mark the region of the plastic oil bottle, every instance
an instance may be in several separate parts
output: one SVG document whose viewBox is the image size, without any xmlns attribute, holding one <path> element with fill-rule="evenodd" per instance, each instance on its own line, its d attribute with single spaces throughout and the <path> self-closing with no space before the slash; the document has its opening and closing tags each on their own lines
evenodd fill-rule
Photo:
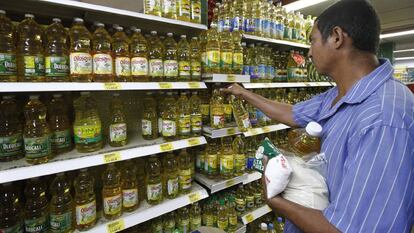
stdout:
<svg viewBox="0 0 414 233">
<path fill-rule="evenodd" d="M 178 44 L 177 56 L 178 58 L 179 68 L 178 81 L 190 81 L 191 79 L 191 67 L 190 50 L 190 46 L 188 42 L 187 43 L 186 35 L 181 35 L 181 38 Z"/>
<path fill-rule="evenodd" d="M 253 210 L 255 207 L 255 202 L 254 193 L 257 191 L 252 187 L 251 183 L 250 183 L 245 186 L 245 198 L 247 211 Z"/>
<path fill-rule="evenodd" d="M 201 228 L 201 209 L 198 203 L 197 202 L 193 204 L 192 203 L 190 210 L 190 230 L 193 231 L 197 230 L 200 226 Z"/>
<path fill-rule="evenodd" d="M 68 35 L 59 18 L 54 18 L 52 25 L 48 26 L 46 30 L 47 44 L 45 50 L 45 75 L 47 81 L 60 82 L 65 82 L 69 81 L 69 53 L 66 45 Z"/>
<path fill-rule="evenodd" d="M 191 21 L 191 0 L 177 0 L 177 19 L 180 20 L 187 21 L 187 22 Z"/>
<path fill-rule="evenodd" d="M 150 156 L 147 162 L 147 182 L 146 180 L 147 186 L 147 202 L 152 205 L 158 204 L 162 201 L 163 197 L 163 187 L 161 177 L 161 164 L 159 160 L 156 156 Z"/>
<path fill-rule="evenodd" d="M 207 63 L 207 52 L 206 48 L 207 42 L 207 31 L 204 31 L 200 33 L 199 38 L 199 44 L 201 60 L 201 71 L 202 73 L 206 73 Z"/>
<path fill-rule="evenodd" d="M 200 108 L 201 103 L 201 99 L 198 96 L 198 92 L 195 91 L 191 93 L 193 94 L 189 100 L 190 110 L 191 116 L 190 114 L 191 130 L 191 135 L 194 136 L 200 136 L 201 134 L 203 122 L 202 121 L 202 114 Z"/>
<path fill-rule="evenodd" d="M 165 157 L 164 164 L 164 168 L 165 184 L 164 186 L 166 190 L 166 194 L 165 194 L 168 199 L 172 199 L 176 198 L 179 192 L 179 168 L 177 159 L 173 153 L 168 153 Z"/>
<path fill-rule="evenodd" d="M 262 206 L 264 202 L 262 192 L 263 194 L 263 189 L 261 185 L 260 181 L 255 181 L 252 186 L 255 191 L 254 194 L 255 206 L 258 207 Z"/>
<path fill-rule="evenodd" d="M 234 154 L 232 148 L 232 137 L 224 137 L 226 138 L 222 138 L 222 142 L 220 160 L 220 174 L 221 178 L 226 179 L 233 177 L 234 173 Z"/>
<path fill-rule="evenodd" d="M 170 212 L 162 216 L 163 220 L 163 229 L 164 233 L 174 233 L 172 232 L 176 229 L 176 225 L 175 216 L 174 212 Z"/>
<path fill-rule="evenodd" d="M 131 67 L 129 49 L 129 40 L 127 36 L 123 30 L 123 27 L 118 27 L 116 28 L 117 32 L 113 35 L 112 49 L 115 59 L 114 72 L 115 70 L 115 80 L 117 81 L 126 82 L 131 81 Z"/>
<path fill-rule="evenodd" d="M 240 176 L 244 174 L 246 166 L 245 146 L 245 143 L 242 138 L 241 135 L 237 135 L 233 141 L 232 143 L 232 147 L 234 155 L 234 175 L 236 176 Z"/>
<path fill-rule="evenodd" d="M 127 161 L 123 164 L 122 171 L 122 205 L 123 211 L 129 212 L 133 211 L 138 208 L 139 204 L 139 197 L 138 182 L 136 168 L 132 162 L 131 161 Z"/>
<path fill-rule="evenodd" d="M 149 75 L 150 81 L 157 82 L 162 81 L 163 79 L 164 72 L 163 65 L 163 55 L 164 47 L 159 38 L 156 31 L 151 31 L 151 38 L 149 42 Z"/>
<path fill-rule="evenodd" d="M 212 96 L 210 100 L 210 124 L 213 129 L 217 129 L 224 128 L 225 119 L 224 106 L 224 100 L 217 87 L 213 90 Z"/>
<path fill-rule="evenodd" d="M 24 215 L 25 232 L 48 232 L 49 228 L 49 224 L 48 220 L 49 214 L 48 205 L 48 201 L 46 195 L 46 187 L 45 182 L 36 177 L 37 178 L 32 178 L 26 182 L 26 186 L 24 192 L 26 200 L 24 211 L 25 217 Z"/>
<path fill-rule="evenodd" d="M 158 136 L 158 127 L 163 127 L 158 125 L 157 113 L 156 109 L 157 107 L 155 99 L 152 96 L 152 92 L 147 92 L 144 101 L 144 105 L 143 114 L 141 122 L 142 131 L 142 135 L 145 140 L 152 140 L 157 138 Z"/>
<path fill-rule="evenodd" d="M 0 142 L 0 162 L 9 161 L 19 159 L 24 157 L 23 128 L 21 123 L 19 120 L 19 116 L 16 101 L 13 96 L 4 96 L 0 104 Z"/>
<path fill-rule="evenodd" d="M 232 37 L 230 31 L 230 27 L 226 25 L 225 25 L 223 29 L 223 32 L 220 33 L 220 72 L 226 74 L 230 74 L 232 73 L 233 53 L 233 44 Z"/>
<path fill-rule="evenodd" d="M 113 62 L 112 53 L 111 49 L 112 39 L 108 32 L 107 32 L 103 23 L 96 23 L 96 29 L 92 36 L 92 43 L 93 65 L 93 81 L 98 82 L 111 82 L 114 80 L 113 75 L 114 70 L 113 69 Z"/>
<path fill-rule="evenodd" d="M 88 30 L 84 25 L 83 19 L 79 18 L 74 18 L 73 25 L 69 32 L 70 36 L 70 77 L 71 81 L 78 82 L 88 82 L 92 81 L 92 70 L 93 65 L 91 53 L 91 40 L 92 36 Z"/>
<path fill-rule="evenodd" d="M 201 54 L 201 50 L 199 42 L 197 37 L 192 37 L 191 41 L 190 42 L 190 58 L 191 62 L 190 65 L 191 81 L 201 81 L 201 58 L 202 60 Z"/>
<path fill-rule="evenodd" d="M 219 146 L 216 141 L 216 140 L 213 139 L 212 141 L 207 144 L 207 147 L 205 157 L 205 167 L 204 169 L 206 174 L 208 178 L 212 179 L 216 177 L 218 173 L 218 164 L 219 160 L 218 155 L 219 155 L 218 146 Z"/>
<path fill-rule="evenodd" d="M 228 229 L 229 221 L 227 213 L 227 209 L 225 205 L 225 203 L 223 199 L 222 198 L 219 202 L 219 205 L 217 215 L 217 224 L 218 228 L 224 231 L 227 231 Z"/>
<path fill-rule="evenodd" d="M 280 39 L 280 40 L 284 38 L 284 26 L 285 28 L 284 19 L 283 11 L 282 9 L 281 2 L 277 3 L 277 4 L 275 20 L 275 26 L 274 24 L 275 30 L 275 39 Z"/>
<path fill-rule="evenodd" d="M 178 230 L 180 230 L 180 232 L 187 233 L 191 232 L 190 231 L 190 218 L 189 211 L 187 207 L 183 207 L 183 208 L 178 209 Z"/>
<path fill-rule="evenodd" d="M 181 138 L 181 139 L 190 137 L 191 133 L 191 106 L 189 101 L 187 97 L 187 93 L 183 91 L 183 92 L 180 93 L 180 96 L 177 101 L 177 107 L 178 127 L 178 131 L 177 133 L 179 138 Z"/>
<path fill-rule="evenodd" d="M 114 93 L 112 96 L 110 107 L 111 121 L 109 127 L 109 145 L 113 147 L 117 147 L 124 146 L 126 145 L 128 141 L 127 130 L 127 126 L 125 113 L 123 103 L 120 97 L 120 93 Z"/>
<path fill-rule="evenodd" d="M 0 82 L 17 82 L 17 75 L 16 52 L 16 47 L 14 43 L 15 37 L 13 33 L 14 29 L 13 25 L 10 19 L 6 17 L 6 13 L 4 10 L 0 10 L 0 41 L 2 41 L 0 48 Z"/>
<path fill-rule="evenodd" d="M 177 17 L 177 0 L 163 0 L 162 3 L 162 16 L 167 18 L 176 19 Z"/>
<path fill-rule="evenodd" d="M 231 123 L 233 120 L 233 111 L 231 102 L 229 96 L 223 96 L 224 104 L 224 111 L 225 119 L 225 123 Z"/>
<path fill-rule="evenodd" d="M 36 164 L 48 162 L 52 155 L 50 136 L 51 136 L 49 127 L 46 121 L 46 108 L 44 104 L 39 101 L 39 95 L 31 95 L 29 101 L 24 108 L 24 113 L 26 121 L 23 138 L 24 138 L 25 151 L 26 155 L 26 161 L 32 164 Z"/>
<path fill-rule="evenodd" d="M 236 28 L 239 31 L 244 31 L 244 24 L 243 26 L 244 18 L 244 10 L 245 10 L 243 6 L 244 1 L 242 0 L 237 0 L 233 2 L 233 6 L 232 10 L 233 14 L 231 26 L 232 31 L 235 31 Z"/>
<path fill-rule="evenodd" d="M 212 25 L 207 34 L 207 43 L 206 47 L 207 59 L 207 63 L 206 72 L 209 73 L 219 73 L 220 71 L 220 45 L 219 38 L 216 26 Z"/>
<path fill-rule="evenodd" d="M 107 165 L 107 166 L 102 176 L 103 188 L 102 187 L 103 209 L 103 215 L 105 218 L 110 220 L 119 217 L 122 213 L 122 190 L 121 173 L 119 169 L 115 165 L 115 163 L 111 163 Z"/>
<path fill-rule="evenodd" d="M 309 154 L 314 152 L 319 153 L 321 144 L 320 139 L 321 134 L 322 136 L 322 126 L 315 122 L 309 122 L 305 129 L 301 128 L 302 129 L 296 129 L 290 132 L 288 136 L 288 141 L 291 151 L 295 153 L 296 155 L 301 157 Z"/>
<path fill-rule="evenodd" d="M 232 61 L 233 61 L 232 65 L 232 69 L 234 74 L 241 74 L 243 70 L 244 65 L 243 64 L 243 48 L 241 44 L 241 37 L 242 39 L 241 33 L 240 33 L 238 28 L 235 28 L 232 33 L 233 45 L 233 56 Z"/>
<path fill-rule="evenodd" d="M 102 133 L 102 124 L 98 113 L 96 100 L 92 97 L 89 92 L 81 92 L 81 96 L 74 101 L 75 114 L 74 129 L 74 136 L 76 148 L 78 152 L 85 153 L 96 151 L 102 148 L 103 144 Z"/>
<path fill-rule="evenodd" d="M 173 37 L 173 33 L 167 33 L 167 37 L 164 41 L 165 54 L 164 55 L 164 73 L 165 81 L 171 82 L 172 81 L 177 81 L 178 76 L 179 72 L 179 68 L 177 54 L 177 44 Z"/>
<path fill-rule="evenodd" d="M 201 102 L 200 109 L 202 116 L 203 121 L 203 125 L 208 125 L 210 121 L 210 100 L 209 93 L 206 89 L 205 91 L 201 91 L 200 96 Z"/>
<path fill-rule="evenodd" d="M 178 119 L 177 110 L 177 105 L 175 104 L 175 100 L 173 96 L 172 97 L 172 92 L 167 92 L 167 97 L 165 100 L 165 109 L 162 116 L 162 135 L 165 140 L 170 141 L 175 139 L 177 132 L 177 117 Z"/>
<path fill-rule="evenodd" d="M 248 53 L 248 59 L 250 62 L 250 69 L 249 69 L 252 83 L 253 82 L 259 82 L 259 71 L 258 60 L 257 49 L 256 49 L 254 44 L 249 44 Z"/>
<path fill-rule="evenodd" d="M 74 205 L 73 199 L 71 195 L 70 183 L 64 173 L 58 173 L 51 184 L 50 188 L 52 195 L 50 202 L 50 231 L 58 233 L 67 233 L 73 231 L 73 222 L 72 222 L 74 215 L 73 211 Z"/>
<path fill-rule="evenodd" d="M 237 215 L 238 217 L 242 216 L 242 215 L 246 210 L 246 202 L 245 197 L 246 193 L 245 192 L 242 184 L 240 184 L 237 189 L 236 192 L 235 196 L 236 208 Z"/>
<path fill-rule="evenodd" d="M 229 229 L 228 227 L 229 232 L 235 232 L 237 229 L 238 222 L 237 221 L 237 215 L 236 208 L 235 199 L 233 195 L 230 195 L 228 199 L 227 209 L 229 225 Z"/>
<path fill-rule="evenodd" d="M 161 0 L 145 0 L 144 7 L 144 12 L 145 14 L 149 14 L 157 16 L 161 16 Z"/>
<path fill-rule="evenodd" d="M 249 114 L 247 110 L 245 108 L 241 99 L 234 96 L 234 95 L 230 95 L 233 112 L 233 114 L 239 129 L 242 132 L 244 132 L 251 128 L 252 128 L 250 121 Z"/>
<path fill-rule="evenodd" d="M 182 149 L 178 157 L 179 161 L 179 181 L 180 193 L 182 194 L 189 193 L 191 189 L 192 185 L 191 167 L 192 165 L 190 156 L 186 149 Z"/>
<path fill-rule="evenodd" d="M 43 38 L 43 31 L 40 25 L 36 23 L 32 14 L 25 14 L 25 19 L 19 24 L 18 29 L 19 40 L 17 46 L 17 63 L 19 80 L 23 82 L 40 82 L 45 81 L 45 68 L 44 61 Z"/>
<path fill-rule="evenodd" d="M 191 0 L 191 22 L 200 24 L 201 22 L 201 1 L 199 0 Z"/>
<path fill-rule="evenodd" d="M 294 58 L 297 57 L 295 54 L 294 50 L 291 50 L 289 56 L 288 55 L 287 70 L 287 81 L 290 82 L 297 82 L 299 77 L 298 72 L 299 69 L 298 64 L 295 60 Z"/>
<path fill-rule="evenodd" d="M 51 141 L 52 151 L 55 155 L 67 152 L 72 150 L 72 129 L 69 118 L 68 112 L 68 108 L 67 104 L 63 98 L 61 94 L 54 94 L 48 108 L 48 120 L 50 128 L 52 133 L 51 137 Z"/>
<path fill-rule="evenodd" d="M 75 226 L 77 230 L 84 231 L 92 228 L 96 223 L 97 218 L 96 211 L 96 198 L 94 190 L 95 182 L 93 176 L 89 173 L 87 169 L 81 169 L 78 175 L 74 180 L 75 196 Z"/>
<path fill-rule="evenodd" d="M 2 207 L 0 210 L 0 232 L 14 232 L 18 233 L 23 232 L 23 225 L 22 206 L 20 202 L 18 194 L 15 188 L 12 183 L 3 183 L 0 187 L 0 204 Z"/>
<path fill-rule="evenodd" d="M 146 39 L 141 33 L 141 29 L 135 29 L 132 37 L 131 38 L 130 50 L 131 54 L 131 76 L 133 82 L 145 82 L 149 81 L 148 72 L 148 44 Z"/>
</svg>

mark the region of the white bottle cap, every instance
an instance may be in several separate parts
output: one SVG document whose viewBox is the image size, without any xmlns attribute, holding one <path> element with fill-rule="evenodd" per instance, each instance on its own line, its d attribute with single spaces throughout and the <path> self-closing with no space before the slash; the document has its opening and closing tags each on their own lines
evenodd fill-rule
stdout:
<svg viewBox="0 0 414 233">
<path fill-rule="evenodd" d="M 196 37 L 192 37 L 193 40 L 198 40 L 198 38 Z"/>
<path fill-rule="evenodd" d="M 260 230 L 266 231 L 267 229 L 267 224 L 265 223 L 261 223 L 260 228 L 262 229 Z"/>
<path fill-rule="evenodd" d="M 310 122 L 306 127 L 306 132 L 310 135 L 316 137 L 320 137 L 322 133 L 322 126 L 319 124 L 315 122 Z"/>
<path fill-rule="evenodd" d="M 55 98 L 59 98 L 62 97 L 62 94 L 53 94 L 54 99 Z"/>
<path fill-rule="evenodd" d="M 38 100 L 39 99 L 39 95 L 30 95 L 29 99 L 32 100 Z"/>
<path fill-rule="evenodd" d="M 135 26 L 131 26 L 129 29 L 132 31 L 135 31 L 136 29 L 136 27 Z"/>
<path fill-rule="evenodd" d="M 168 33 L 167 34 L 168 37 L 172 37 L 173 35 L 174 34 L 170 32 Z"/>
<path fill-rule="evenodd" d="M 84 20 L 81 18 L 74 18 L 74 22 L 82 22 L 83 24 Z"/>
<path fill-rule="evenodd" d="M 0 10 L 1 15 L 2 14 L 6 14 L 6 11 L 4 10 Z"/>
<path fill-rule="evenodd" d="M 32 14 L 25 14 L 25 18 L 34 18 L 34 15 Z"/>
<path fill-rule="evenodd" d="M 157 31 L 151 31 L 151 35 L 157 35 Z"/>
<path fill-rule="evenodd" d="M 185 35 L 181 35 L 181 38 L 185 39 L 187 36 Z"/>
<path fill-rule="evenodd" d="M 61 19 L 59 18 L 54 18 L 53 17 L 52 22 L 57 23 L 61 23 Z"/>
<path fill-rule="evenodd" d="M 119 31 L 123 31 L 123 27 L 119 26 L 115 28 L 117 29 L 115 30 Z"/>
<path fill-rule="evenodd" d="M 140 34 L 141 30 L 142 29 L 136 29 L 133 31 L 138 32 L 139 32 Z"/>
<path fill-rule="evenodd" d="M 96 22 L 95 26 L 98 27 L 103 27 L 106 25 L 100 22 Z"/>
</svg>

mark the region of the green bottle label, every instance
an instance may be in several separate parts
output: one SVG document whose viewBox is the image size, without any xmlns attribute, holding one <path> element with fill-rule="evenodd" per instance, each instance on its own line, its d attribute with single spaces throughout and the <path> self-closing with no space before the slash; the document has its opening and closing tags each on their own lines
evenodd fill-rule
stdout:
<svg viewBox="0 0 414 233">
<path fill-rule="evenodd" d="M 0 228 L 0 232 L 3 233 L 23 233 L 23 225 L 20 223 L 17 224 L 11 227 L 5 228 Z"/>
<path fill-rule="evenodd" d="M 41 76 L 45 74 L 45 63 L 44 56 L 42 55 L 38 55 L 34 56 L 24 56 L 24 76 Z"/>
<path fill-rule="evenodd" d="M 0 137 L 0 157 L 6 157 L 13 156 L 17 155 L 23 151 L 23 138 L 21 133 L 17 133 L 8 137 Z"/>
<path fill-rule="evenodd" d="M 16 56 L 12 54 L 0 53 L 0 75 L 16 75 Z"/>
<path fill-rule="evenodd" d="M 58 149 L 62 149 L 70 147 L 71 143 L 71 133 L 69 129 L 62 131 L 54 131 L 51 137 L 51 142 L 52 148 Z"/>
<path fill-rule="evenodd" d="M 41 216 L 43 217 L 32 219 L 27 219 L 24 221 L 25 225 L 25 232 L 30 233 L 43 233 L 48 231 L 48 220 L 46 216 Z"/>
<path fill-rule="evenodd" d="M 95 124 L 97 125 L 76 126 L 74 128 L 74 135 L 75 143 L 80 144 L 86 144 L 100 142 L 102 139 L 101 129 L 101 125 L 99 124 Z"/>
<path fill-rule="evenodd" d="M 51 154 L 51 148 L 50 137 L 49 135 L 47 136 L 33 138 L 29 138 L 25 137 L 24 140 L 25 150 L 27 159 L 28 158 L 37 158 L 46 156 Z"/>
<path fill-rule="evenodd" d="M 46 72 L 46 76 L 52 76 L 57 77 L 55 76 L 63 77 L 67 76 L 69 73 L 69 61 L 67 56 L 47 56 L 45 60 L 46 67 L 45 72 Z"/>
<path fill-rule="evenodd" d="M 58 214 L 50 214 L 50 228 L 51 232 L 65 232 L 69 230 L 71 228 L 72 224 L 72 212 L 70 211 L 66 212 L 68 213 Z"/>
</svg>

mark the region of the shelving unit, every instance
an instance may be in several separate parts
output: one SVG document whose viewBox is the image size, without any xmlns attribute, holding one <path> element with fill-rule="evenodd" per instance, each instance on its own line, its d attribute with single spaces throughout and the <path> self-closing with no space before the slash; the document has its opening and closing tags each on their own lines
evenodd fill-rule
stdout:
<svg viewBox="0 0 414 233">
<path fill-rule="evenodd" d="M 270 44 L 283 48 L 290 48 L 294 47 L 303 49 L 307 49 L 310 48 L 310 45 L 294 42 L 290 41 L 273 39 L 269 38 L 261 37 L 247 34 L 243 34 L 243 40 L 250 42 L 260 42 Z"/>
<path fill-rule="evenodd" d="M 243 132 L 243 134 L 246 138 L 247 137 L 253 136 L 266 133 L 273 132 L 290 128 L 289 126 L 282 124 L 274 124 L 276 125 L 271 125 L 258 128 L 254 128 L 247 130 L 249 131 Z"/>
<path fill-rule="evenodd" d="M 247 174 L 245 174 L 241 176 L 234 177 L 226 180 L 222 180 L 220 179 L 216 180 L 207 178 L 206 176 L 202 174 L 196 173 L 195 180 L 209 189 L 211 193 L 214 193 L 242 183 L 246 178 Z"/>
<path fill-rule="evenodd" d="M 247 224 L 252 222 L 257 219 L 272 211 L 268 205 L 263 205 L 263 206 L 256 209 L 247 213 L 245 213 L 242 217 L 242 222 L 247 225 Z"/>
<path fill-rule="evenodd" d="M 260 179 L 262 176 L 261 172 L 255 171 L 251 173 L 246 173 L 245 180 L 243 180 L 243 185 L 247 184 Z"/>
<path fill-rule="evenodd" d="M 209 137 L 212 138 L 218 138 L 235 135 L 241 134 L 241 133 L 235 123 L 229 125 L 224 128 L 220 129 L 213 129 L 209 126 L 204 126 L 203 129 L 204 135 Z"/>
<path fill-rule="evenodd" d="M 243 86 L 247 89 L 252 89 L 271 88 L 288 88 L 307 87 L 330 87 L 335 86 L 335 84 L 330 82 L 296 82 L 294 83 L 283 82 L 279 83 L 243 83 Z"/>
<path fill-rule="evenodd" d="M 246 225 L 244 225 L 240 224 L 239 228 L 234 232 L 237 233 L 246 233 L 247 229 Z"/>
<path fill-rule="evenodd" d="M 228 74 L 205 74 L 201 76 L 204 82 L 206 82 L 210 83 L 210 82 L 214 83 L 218 82 L 219 83 L 249 83 L 250 81 L 250 75 L 246 75 Z"/>
</svg>

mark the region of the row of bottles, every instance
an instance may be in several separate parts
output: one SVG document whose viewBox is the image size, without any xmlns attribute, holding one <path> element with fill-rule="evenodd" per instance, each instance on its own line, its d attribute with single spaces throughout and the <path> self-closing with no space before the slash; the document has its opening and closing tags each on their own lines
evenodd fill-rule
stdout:
<svg viewBox="0 0 414 233">
<path fill-rule="evenodd" d="M 144 0 L 144 13 L 168 18 L 181 20 L 189 22 L 197 23 L 201 23 L 201 0 Z"/>
<path fill-rule="evenodd" d="M 284 231 L 284 219 L 272 213 L 269 213 L 255 220 L 247 226 L 247 233 L 283 233 Z"/>
</svg>

